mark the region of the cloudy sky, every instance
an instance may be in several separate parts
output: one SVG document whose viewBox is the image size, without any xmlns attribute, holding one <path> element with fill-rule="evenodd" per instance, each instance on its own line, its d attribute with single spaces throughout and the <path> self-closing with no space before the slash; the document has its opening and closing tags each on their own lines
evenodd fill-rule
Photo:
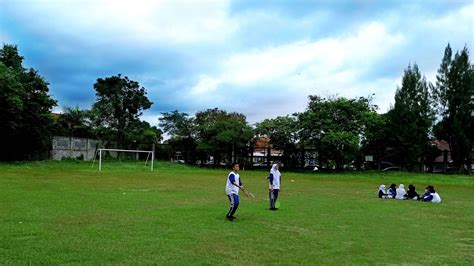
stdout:
<svg viewBox="0 0 474 266">
<path fill-rule="evenodd" d="M 151 109 L 145 112 L 143 118 L 155 126 L 161 112 L 176 110 L 194 115 L 196 111 L 216 107 L 245 114 L 251 123 L 304 110 L 308 101 L 307 95 L 337 95 L 350 98 L 375 94 L 374 103 L 380 106 L 379 112 L 386 112 L 393 102 L 394 93 L 408 64 L 416 62 L 429 81 L 433 81 L 448 41 L 455 52 L 466 45 L 473 56 L 474 32 L 474 2 L 459 0 L 386 0 L 276 0 L 272 1 L 254 0 L 153 0 L 0 0 L 0 39 L 2 43 L 17 44 L 21 54 L 25 57 L 24 66 L 35 68 L 50 84 L 51 95 L 58 100 L 57 112 L 67 105 L 90 108 L 95 99 L 93 85 L 97 79 L 121 73 L 138 82 L 147 89 L 148 96 L 154 103 Z"/>
</svg>

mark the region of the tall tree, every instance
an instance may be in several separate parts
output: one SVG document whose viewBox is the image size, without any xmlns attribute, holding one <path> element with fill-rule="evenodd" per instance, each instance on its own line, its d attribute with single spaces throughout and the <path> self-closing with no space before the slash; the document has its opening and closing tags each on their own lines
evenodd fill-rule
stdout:
<svg viewBox="0 0 474 266">
<path fill-rule="evenodd" d="M 53 123 L 51 113 L 52 107 L 56 105 L 56 101 L 50 97 L 49 92 L 48 83 L 33 69 L 25 69 L 22 64 L 23 57 L 18 52 L 17 46 L 5 44 L 0 52 L 0 139 L 2 150 L 0 156 L 0 160 L 19 160 L 43 158 L 48 154 L 51 148 L 51 135 Z"/>
<path fill-rule="evenodd" d="M 434 105 L 435 109 L 440 116 L 443 117 L 447 114 L 448 106 L 447 92 L 450 86 L 449 79 L 450 74 L 449 74 L 451 66 L 452 60 L 452 51 L 449 42 L 445 49 L 444 56 L 440 65 L 440 67 L 437 72 L 436 81 L 436 87 L 432 87 L 432 92 Z"/>
<path fill-rule="evenodd" d="M 254 134 L 252 128 L 247 124 L 245 115 L 238 113 L 229 113 L 223 110 L 216 108 L 198 112 L 196 115 L 196 126 L 198 141 L 198 151 L 205 155 L 214 157 L 214 163 L 216 164 L 225 158 L 229 162 L 233 160 L 236 160 L 239 154 L 243 154 L 248 152 L 248 145 Z"/>
<path fill-rule="evenodd" d="M 387 141 L 387 137 L 389 133 L 387 129 L 387 114 L 379 114 L 375 112 L 371 112 L 366 116 L 365 131 L 361 141 L 362 147 L 362 153 L 366 155 L 373 155 L 374 162 L 379 170 L 381 169 L 382 160 L 386 160 Z"/>
<path fill-rule="evenodd" d="M 412 66 L 410 65 L 405 69 L 401 87 L 397 88 L 395 96 L 395 106 L 387 113 L 389 136 L 389 144 L 401 167 L 405 167 L 409 170 L 413 170 L 416 165 L 421 166 L 425 153 L 429 148 L 429 131 L 432 125 L 434 114 L 431 108 L 431 101 L 429 91 L 429 86 L 425 78 L 420 72 L 416 63 Z"/>
<path fill-rule="evenodd" d="M 270 138 L 270 144 L 275 148 L 283 150 L 282 159 L 285 167 L 295 167 L 297 162 L 296 161 L 296 153 L 297 151 L 296 144 L 298 140 L 298 134 L 297 136 L 298 129 L 297 118 L 294 116 L 281 116 L 271 119 L 266 119 L 256 124 L 255 133 L 259 136 L 265 136 Z"/>
<path fill-rule="evenodd" d="M 148 122 L 144 121 L 136 120 L 135 122 L 131 123 L 130 128 L 126 133 L 127 134 L 126 138 L 130 142 L 127 148 L 131 149 L 152 150 L 153 144 L 157 145 L 162 140 L 162 136 L 163 132 L 155 126 L 151 126 Z"/>
<path fill-rule="evenodd" d="M 18 74 L 13 69 L 8 67 L 2 62 L 0 62 L 0 133 L 7 135 L 13 135 L 21 126 L 21 115 L 25 106 L 23 101 L 25 93 L 23 85 Z"/>
<path fill-rule="evenodd" d="M 163 117 L 159 119 L 160 123 L 160 127 L 162 127 L 164 132 L 168 133 L 170 137 L 169 143 L 171 144 L 173 150 L 182 152 L 184 159 L 185 163 L 194 163 L 196 155 L 196 139 L 195 126 L 194 119 L 189 117 L 188 113 L 181 113 L 176 110 L 175 111 L 162 113 Z"/>
<path fill-rule="evenodd" d="M 361 97 L 357 99 L 335 98 L 328 99 L 317 96 L 309 96 L 309 102 L 307 110 L 299 115 L 299 123 L 301 127 L 300 133 L 300 139 L 307 145 L 315 146 L 319 153 L 319 164 L 334 165 L 337 169 L 342 170 L 346 164 L 352 161 L 356 161 L 359 150 L 359 144 L 367 126 L 368 116 L 376 110 L 377 106 L 371 104 L 371 98 L 367 98 Z"/>
<path fill-rule="evenodd" d="M 60 135 L 69 136 L 71 140 L 71 138 L 76 137 L 80 137 L 87 138 L 94 137 L 91 126 L 90 115 L 90 111 L 81 109 L 77 106 L 74 108 L 67 106 L 63 108 L 63 113 L 56 119 L 55 134 Z"/>
<path fill-rule="evenodd" d="M 126 138 L 128 130 L 131 130 L 130 125 L 138 121 L 143 111 L 151 107 L 152 103 L 147 97 L 145 88 L 140 86 L 138 82 L 129 79 L 118 74 L 118 75 L 105 78 L 106 79 L 99 78 L 94 85 L 97 99 L 93 106 L 93 112 L 96 116 L 96 124 L 101 125 L 102 129 L 101 132 L 105 138 L 112 138 L 117 144 L 119 148 L 123 148 L 130 140 Z"/>
<path fill-rule="evenodd" d="M 3 64 L 11 69 L 17 73 L 22 73 L 26 70 L 25 69 L 22 64 L 23 62 L 24 57 L 20 55 L 18 51 L 18 47 L 15 45 L 8 44 L 4 44 L 3 48 L 0 51 L 0 60 Z"/>
<path fill-rule="evenodd" d="M 453 59 L 451 49 L 448 43 L 438 72 L 436 85 L 433 89 L 433 93 L 436 97 L 435 107 L 437 107 L 438 113 L 440 120 L 436 126 L 434 132 L 438 138 L 446 139 L 450 145 L 452 158 L 455 166 L 459 167 L 459 173 L 467 170 L 470 172 L 472 160 L 472 150 L 474 142 L 473 130 L 474 90 L 474 67 L 470 62 L 468 50 L 466 46 L 461 52 L 456 52 Z"/>
</svg>

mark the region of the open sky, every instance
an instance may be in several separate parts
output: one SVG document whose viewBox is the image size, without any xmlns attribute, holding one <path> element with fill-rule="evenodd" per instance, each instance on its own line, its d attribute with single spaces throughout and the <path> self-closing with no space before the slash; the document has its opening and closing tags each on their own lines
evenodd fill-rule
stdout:
<svg viewBox="0 0 474 266">
<path fill-rule="evenodd" d="M 50 84 L 50 93 L 58 102 L 57 112 L 66 106 L 90 108 L 95 100 L 93 85 L 97 79 L 121 73 L 145 87 L 153 104 L 152 108 L 144 113 L 143 119 L 156 126 L 161 112 L 176 110 L 194 115 L 198 111 L 216 107 L 245 114 L 251 124 L 264 119 L 304 111 L 310 95 L 354 97 L 374 95 L 374 103 L 378 105 L 381 113 L 388 111 L 405 67 L 416 62 L 429 81 L 433 82 L 447 43 L 456 51 L 467 46 L 473 57 L 474 31 L 474 2 L 459 0 L 352 0 L 276 0 L 272 1 L 252 0 L 158 0 L 0 0 L 0 39 L 1 43 L 16 44 L 25 58 L 24 66 L 35 68 Z"/>
</svg>

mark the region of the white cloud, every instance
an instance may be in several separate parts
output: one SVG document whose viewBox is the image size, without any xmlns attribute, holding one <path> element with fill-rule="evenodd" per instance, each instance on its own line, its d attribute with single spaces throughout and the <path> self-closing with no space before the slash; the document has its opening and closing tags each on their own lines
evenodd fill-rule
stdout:
<svg viewBox="0 0 474 266">
<path fill-rule="evenodd" d="M 469 5 L 440 17 L 407 18 L 402 15 L 388 17 L 383 21 L 373 21 L 343 35 L 313 40 L 309 39 L 302 39 L 265 48 L 254 48 L 250 50 L 230 55 L 216 63 L 216 68 L 221 71 L 213 75 L 202 73 L 193 90 L 194 94 L 204 101 L 209 99 L 225 108 L 234 106 L 218 100 L 228 93 L 239 95 L 234 90 L 238 89 L 240 94 L 251 99 L 240 102 L 242 112 L 248 114 L 251 121 L 255 119 L 289 114 L 305 109 L 307 102 L 307 95 L 314 94 L 328 95 L 333 94 L 350 98 L 375 94 L 374 103 L 379 106 L 379 112 L 386 112 L 393 103 L 395 91 L 401 80 L 404 68 L 410 63 L 417 62 L 429 81 L 433 81 L 447 41 L 460 50 L 466 44 L 471 48 L 474 40 L 473 30 L 474 12 L 474 5 Z M 265 101 L 268 97 L 274 100 Z"/>
<path fill-rule="evenodd" d="M 201 75 L 198 82 L 195 86 L 191 88 L 191 94 L 195 95 L 199 95 L 211 93 L 216 90 L 221 83 L 222 83 L 220 79 L 213 78 L 207 75 Z"/>
<path fill-rule="evenodd" d="M 466 34 L 466 42 L 468 42 L 472 45 L 474 41 L 474 4 L 470 4 L 472 5 L 465 6 L 456 12 L 450 13 L 443 17 L 435 18 L 428 20 L 422 21 L 422 26 L 421 28 L 425 29 L 430 33 L 431 31 L 440 33 L 444 35 L 448 34 L 454 36 L 461 34 Z"/>
<path fill-rule="evenodd" d="M 103 61 L 118 59 L 116 69 L 122 68 L 121 64 L 144 72 L 138 81 L 158 85 L 150 94 L 156 93 L 155 106 L 164 101 L 166 107 L 189 111 L 215 107 L 245 113 L 253 123 L 266 118 L 303 111 L 307 103 L 307 94 L 335 94 L 346 97 L 367 96 L 375 92 L 375 103 L 379 105 L 381 113 L 387 111 L 403 72 L 403 68 L 416 61 L 431 82 L 441 61 L 445 44 L 449 41 L 455 51 L 467 44 L 472 53 L 473 41 L 474 5 L 468 5 L 440 17 L 428 7 L 417 6 L 413 9 L 393 8 L 377 21 L 357 18 L 357 11 L 341 11 L 334 17 L 337 8 L 331 11 L 323 9 L 317 10 L 311 16 L 295 17 L 269 11 L 248 9 L 243 13 L 229 13 L 229 1 L 155 0 L 120 1 L 98 0 L 61 1 L 20 0 L 1 3 L 21 31 L 17 36 L 8 30 L 0 32 L 0 38 L 28 36 L 26 43 L 44 47 L 61 55 L 72 62 L 77 54 L 91 56 L 89 65 L 76 67 L 72 76 Z M 330 28 L 332 19 L 341 18 L 344 14 L 344 28 L 334 31 Z M 148 61 L 158 62 L 142 68 L 138 64 Z M 180 60 L 171 67 L 167 60 L 173 60 L 175 56 Z M 47 62 L 57 65 L 60 70 L 61 62 Z M 100 75 L 113 71 L 105 68 Z M 160 56 L 154 51 L 159 51 L 167 56 Z M 122 58 L 133 58 L 132 63 Z M 75 42 L 87 45 L 74 46 Z M 77 50 L 89 48 L 86 52 Z M 317 36 L 319 32 L 326 37 Z"/>
<path fill-rule="evenodd" d="M 41 1 L 29 1 L 23 2 L 28 8 L 18 4 L 16 12 L 27 22 L 35 21 L 30 24 L 24 23 L 30 27 L 41 29 L 49 28 L 55 34 L 59 33 L 76 38 L 80 36 L 84 38 L 90 37 L 89 41 L 93 43 L 108 43 L 112 41 L 147 43 L 161 41 L 165 41 L 171 44 L 182 44 L 189 43 L 225 41 L 236 28 L 236 23 L 227 16 L 229 1 L 201 1 L 143 0 L 137 1 L 125 0 L 121 1 L 107 0 L 92 0 L 70 1 L 45 0 Z"/>
<path fill-rule="evenodd" d="M 242 110 L 252 110 L 256 104 L 261 103 L 263 98 L 273 97 L 278 100 L 265 102 L 265 106 L 260 106 L 261 110 L 271 111 L 268 116 L 284 115 L 303 110 L 307 102 L 307 94 L 319 94 L 327 92 L 347 97 L 367 96 L 378 89 L 373 86 L 387 85 L 387 81 L 375 80 L 371 83 L 363 83 L 358 77 L 371 67 L 373 62 L 390 51 L 393 47 L 402 44 L 405 38 L 402 34 L 389 32 L 382 24 L 374 22 L 360 28 L 357 32 L 336 38 L 328 38 L 315 41 L 303 40 L 264 49 L 257 49 L 247 52 L 234 54 L 218 63 L 219 74 L 212 76 L 203 74 L 192 90 L 193 94 L 204 98 L 211 98 L 214 103 L 219 95 L 232 93 L 229 88 L 238 88 L 241 95 L 253 95 L 254 99 L 242 101 Z M 395 84 L 390 84 L 393 89 Z M 261 87 L 260 91 L 254 90 Z"/>
<path fill-rule="evenodd" d="M 393 34 L 389 32 L 379 23 L 372 23 L 363 27 L 353 35 L 346 36 L 339 38 L 329 38 L 312 42 L 308 41 L 300 41 L 271 48 L 233 55 L 221 64 L 222 73 L 220 78 L 225 83 L 244 85 L 255 82 L 280 80 L 286 83 L 285 79 L 292 82 L 287 85 L 302 83 L 297 80 L 311 80 L 315 81 L 325 79 L 337 81 L 341 78 L 345 80 L 354 78 L 355 73 L 359 72 L 373 60 L 389 52 L 392 47 L 400 44 L 404 37 L 400 34 Z M 347 73 L 350 69 L 353 73 Z"/>
</svg>

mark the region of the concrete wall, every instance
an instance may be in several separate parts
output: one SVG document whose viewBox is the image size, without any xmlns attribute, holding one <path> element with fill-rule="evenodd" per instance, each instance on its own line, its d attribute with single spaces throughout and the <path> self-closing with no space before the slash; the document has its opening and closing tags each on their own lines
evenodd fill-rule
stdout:
<svg viewBox="0 0 474 266">
<path fill-rule="evenodd" d="M 94 159 L 96 148 L 100 141 L 91 139 L 79 138 L 72 138 L 60 136 L 54 136 L 52 144 L 52 160 L 60 160 L 64 158 L 77 158 L 82 155 L 85 160 L 90 160 Z"/>
</svg>

